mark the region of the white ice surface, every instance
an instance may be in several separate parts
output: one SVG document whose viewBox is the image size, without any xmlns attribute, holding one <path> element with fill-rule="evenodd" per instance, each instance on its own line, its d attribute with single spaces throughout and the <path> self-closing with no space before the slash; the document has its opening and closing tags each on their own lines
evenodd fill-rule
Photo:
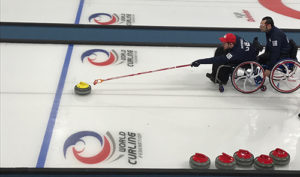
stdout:
<svg viewBox="0 0 300 177">
<path fill-rule="evenodd" d="M 0 43 L 0 93 L 0 155 L 0 167 L 35 167 L 40 149 L 42 141 L 49 117 L 55 94 L 58 81 L 60 76 L 60 72 L 64 61 L 64 57 L 67 48 L 66 45 L 50 45 L 28 44 L 14 44 Z"/>
<path fill-rule="evenodd" d="M 148 47 L 102 46 L 85 46 L 81 45 L 74 47 L 62 97 L 55 124 L 45 167 L 81 167 L 88 168 L 92 167 L 127 168 L 188 168 L 188 158 L 196 152 L 205 153 L 214 161 L 215 157 L 223 152 L 230 154 L 241 148 L 249 150 L 256 155 L 265 154 L 278 147 L 285 149 L 291 154 L 291 165 L 278 169 L 299 170 L 300 158 L 299 153 L 300 121 L 297 115 L 300 111 L 300 96 L 299 91 L 291 94 L 282 94 L 275 91 L 267 84 L 268 90 L 264 92 L 259 91 L 252 94 L 242 94 L 233 89 L 231 84 L 226 85 L 224 93 L 219 93 L 217 86 L 213 84 L 205 77 L 205 73 L 210 71 L 210 65 L 200 65 L 198 69 L 188 67 L 108 81 L 92 87 L 92 94 L 85 96 L 74 95 L 74 86 L 82 80 L 91 84 L 97 78 L 103 79 L 116 76 L 190 63 L 196 59 L 212 56 L 213 48 Z M 66 46 L 60 45 L 6 44 L 1 43 L 1 167 L 34 167 L 38 156 L 44 135 L 61 69 L 65 58 Z M 63 154 L 63 146 L 68 136 L 81 131 L 93 131 L 103 135 L 109 131 L 115 139 L 118 148 L 118 135 L 119 131 L 140 133 L 142 137 L 142 144 L 143 152 L 136 165 L 127 164 L 127 154 L 122 158 L 113 162 L 105 161 L 95 164 L 84 164 L 75 159 L 69 147 L 65 158 Z M 118 54 L 123 50 L 133 50 L 137 52 L 137 63 L 132 67 L 127 66 L 126 62 L 102 67 L 92 65 L 85 59 L 81 61 L 81 54 L 90 49 L 103 49 L 107 51 L 113 50 Z M 75 148 L 86 148 L 81 156 L 92 156 L 99 151 L 99 145 L 95 145 L 95 140 L 87 138 L 87 144 L 75 144 Z"/>
<path fill-rule="evenodd" d="M 210 72 L 210 65 L 202 65 L 198 68 L 183 68 L 108 81 L 92 87 L 92 94 L 85 97 L 73 95 L 73 86 L 80 81 L 86 81 L 92 85 L 93 78 L 106 78 L 172 66 L 190 63 L 197 58 L 208 57 L 213 54 L 213 48 L 146 47 L 99 46 L 76 46 L 74 50 L 58 117 L 51 144 L 46 166 L 51 167 L 63 166 L 68 167 L 119 167 L 134 168 L 138 167 L 147 168 L 189 168 L 188 159 L 194 152 L 201 152 L 207 154 L 212 160 L 223 152 L 232 154 L 239 149 L 248 149 L 256 155 L 267 154 L 273 149 L 279 147 L 288 151 L 292 155 L 291 164 L 283 169 L 298 169 L 299 163 L 299 127 L 300 123 L 297 115 L 300 109 L 300 96 L 299 91 L 291 94 L 280 94 L 274 90 L 267 83 L 268 91 L 246 95 L 238 92 L 229 84 L 225 87 L 225 93 L 219 93 L 217 86 L 212 84 L 205 76 L 205 72 Z M 106 161 L 92 165 L 83 164 L 75 159 L 71 151 L 69 150 L 66 158 L 61 155 L 63 144 L 70 135 L 85 130 L 94 131 L 104 135 L 107 131 L 111 132 L 118 143 L 117 131 L 129 131 L 141 133 L 143 144 L 143 156 L 137 165 L 129 165 L 125 158 L 112 162 Z M 128 67 L 125 62 L 119 65 L 114 64 L 104 67 L 93 66 L 85 60 L 81 62 L 80 57 L 82 53 L 89 49 L 104 49 L 108 51 L 113 49 L 117 52 L 123 49 L 137 51 L 137 64 L 133 67 Z M 95 146 L 85 145 L 86 151 L 93 149 L 87 156 L 92 156 Z"/>
<path fill-rule="evenodd" d="M 229 83 L 225 88 L 225 92 L 221 94 L 213 84 L 205 77 L 205 73 L 210 71 L 210 66 L 202 65 L 198 68 L 183 68 L 104 82 L 96 86 L 92 86 L 92 94 L 85 96 L 74 95 L 73 87 L 81 80 L 91 84 L 95 78 L 105 78 L 190 63 L 195 59 L 209 57 L 213 54 L 213 48 L 145 47 L 101 46 L 74 46 L 70 65 L 46 161 L 46 167 L 74 167 L 151 168 L 188 168 L 188 158 L 196 152 L 204 153 L 210 157 L 213 163 L 215 157 L 223 152 L 230 154 L 241 148 L 250 150 L 255 156 L 268 153 L 278 147 L 287 150 L 291 156 L 290 165 L 276 169 L 299 170 L 300 158 L 300 121 L 297 115 L 300 111 L 300 91 L 290 94 L 282 94 L 275 91 L 267 84 L 268 90 L 247 95 L 237 92 Z M 0 43 L 0 92 L 0 117 L 0 167 L 35 167 L 44 136 L 67 49 L 66 45 L 1 44 Z M 135 15 L 135 25 L 198 26 L 221 27 L 257 27 L 262 16 L 271 15 L 279 28 L 299 28 L 299 20 L 277 14 L 262 7 L 256 0 L 236 1 L 232 5 L 218 0 L 219 6 L 215 5 L 216 1 L 142 1 L 133 1 L 129 4 L 121 0 L 105 1 L 86 0 L 84 5 L 80 23 L 86 24 L 90 15 L 94 13 L 123 13 Z M 138 165 L 128 165 L 127 155 L 113 162 L 108 160 L 92 165 L 82 163 L 77 160 L 69 147 L 65 158 L 63 154 L 63 145 L 69 136 L 79 131 L 93 131 L 103 135 L 109 131 L 119 144 L 118 134 L 120 131 L 141 133 L 143 153 L 138 159 Z M 0 22 L 9 22 L 74 23 L 79 1 L 67 0 L 62 1 L 56 0 L 0 0 Z M 119 53 L 121 49 L 137 50 L 138 61 L 134 67 L 129 67 L 125 64 L 96 67 L 85 61 L 81 62 L 81 53 L 93 48 L 100 48 L 108 51 L 115 50 Z M 99 145 L 93 138 L 87 137 L 86 144 L 78 143 L 72 147 L 85 149 L 81 156 L 92 156 L 99 151 Z M 246 18 L 236 18 L 234 12 L 240 13 L 243 9 L 248 10 L 257 22 L 249 23 Z M 284 0 L 284 4 L 296 10 L 300 10 L 298 1 Z"/>
</svg>

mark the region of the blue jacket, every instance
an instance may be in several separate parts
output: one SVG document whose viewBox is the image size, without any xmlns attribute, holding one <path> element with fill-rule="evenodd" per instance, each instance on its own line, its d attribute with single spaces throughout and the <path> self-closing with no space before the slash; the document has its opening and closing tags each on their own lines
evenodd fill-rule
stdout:
<svg viewBox="0 0 300 177">
<path fill-rule="evenodd" d="M 194 61 L 200 64 L 211 64 L 226 65 L 228 64 L 237 65 L 243 62 L 248 61 L 255 61 L 258 54 L 258 51 L 253 47 L 251 43 L 240 37 L 236 35 L 236 42 L 233 48 L 225 55 L 218 56 L 209 58 L 201 59 Z"/>
<path fill-rule="evenodd" d="M 270 31 L 266 33 L 266 46 L 265 53 L 268 53 L 269 55 L 268 62 L 267 64 L 269 68 L 272 68 L 280 59 L 289 57 L 289 53 L 291 49 L 290 44 L 289 46 L 289 41 L 284 32 L 281 31 L 281 30 L 274 26 Z"/>
</svg>

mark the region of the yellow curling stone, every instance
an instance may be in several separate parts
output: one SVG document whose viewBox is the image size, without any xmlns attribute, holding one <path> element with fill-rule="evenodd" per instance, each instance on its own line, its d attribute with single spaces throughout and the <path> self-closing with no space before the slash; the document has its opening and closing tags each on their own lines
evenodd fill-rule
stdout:
<svg viewBox="0 0 300 177">
<path fill-rule="evenodd" d="M 91 86 L 88 84 L 84 82 L 80 82 L 79 84 L 75 85 L 74 90 L 76 94 L 81 95 L 86 95 L 91 93 Z"/>
</svg>

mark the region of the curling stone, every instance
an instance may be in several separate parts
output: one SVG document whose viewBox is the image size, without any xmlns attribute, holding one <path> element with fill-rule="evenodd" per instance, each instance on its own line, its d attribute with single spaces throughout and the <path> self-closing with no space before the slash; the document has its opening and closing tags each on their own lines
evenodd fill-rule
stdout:
<svg viewBox="0 0 300 177">
<path fill-rule="evenodd" d="M 209 157 L 206 156 L 206 155 L 199 153 L 195 153 L 195 155 L 191 156 L 189 162 L 191 168 L 196 169 L 208 169 L 210 165 L 210 161 Z"/>
<path fill-rule="evenodd" d="M 274 165 L 273 160 L 270 156 L 262 154 L 262 155 L 259 156 L 255 158 L 254 163 L 254 165 L 255 169 L 260 170 L 272 170 L 274 169 Z"/>
<path fill-rule="evenodd" d="M 235 152 L 233 156 L 236 161 L 236 164 L 243 167 L 250 167 L 254 162 L 254 158 L 253 154 L 246 150 L 240 149 L 239 151 Z"/>
<path fill-rule="evenodd" d="M 74 90 L 76 94 L 81 95 L 86 95 L 91 93 L 91 86 L 88 84 L 84 82 L 80 82 L 79 84 L 75 85 Z"/>
<path fill-rule="evenodd" d="M 287 165 L 290 161 L 290 156 L 286 151 L 279 148 L 276 148 L 276 149 L 270 152 L 269 155 L 273 160 L 275 165 Z"/>
<path fill-rule="evenodd" d="M 231 170 L 229 169 L 234 169 L 236 165 L 236 163 L 235 159 L 231 156 L 225 153 L 221 153 L 223 154 L 221 155 L 217 157 L 216 156 L 215 164 L 216 168 L 220 169 Z"/>
</svg>

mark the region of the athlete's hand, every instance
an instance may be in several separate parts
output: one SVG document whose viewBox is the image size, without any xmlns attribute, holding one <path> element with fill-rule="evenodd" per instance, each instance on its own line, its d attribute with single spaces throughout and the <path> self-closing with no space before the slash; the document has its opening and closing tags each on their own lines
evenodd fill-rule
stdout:
<svg viewBox="0 0 300 177">
<path fill-rule="evenodd" d="M 193 63 L 192 61 L 191 67 L 197 67 L 201 64 L 199 62 L 195 61 Z"/>
<path fill-rule="evenodd" d="M 266 69 L 265 72 L 264 72 L 266 77 L 269 77 L 271 72 L 271 71 Z"/>
</svg>

